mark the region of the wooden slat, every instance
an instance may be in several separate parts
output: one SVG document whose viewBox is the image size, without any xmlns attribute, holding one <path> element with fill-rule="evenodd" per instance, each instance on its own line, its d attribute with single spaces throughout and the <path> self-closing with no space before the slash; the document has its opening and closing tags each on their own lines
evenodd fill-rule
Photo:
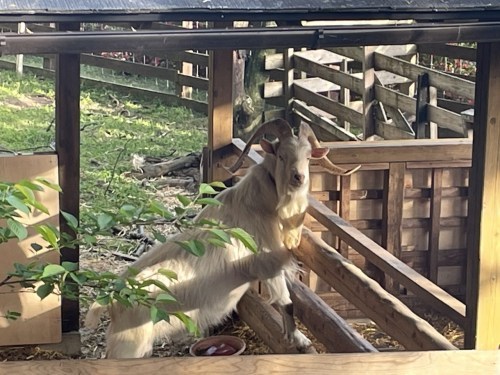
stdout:
<svg viewBox="0 0 500 375">
<path fill-rule="evenodd" d="M 376 134 L 388 140 L 395 139 L 414 139 L 415 135 L 399 128 L 391 124 L 385 123 L 381 121 L 376 121 Z"/>
<path fill-rule="evenodd" d="M 373 374 L 396 375 L 448 374 L 463 375 L 494 374 L 500 363 L 500 354 L 496 351 L 425 351 L 419 352 L 366 353 L 310 355 L 283 355 L 200 357 L 180 357 L 122 360 L 82 360 L 20 361 L 4 362 L 0 364 L 0 371 L 9 374 L 55 375 L 73 373 L 100 375 L 129 375 L 159 373 L 167 369 L 170 373 L 182 375 L 201 374 L 298 374 L 332 375 L 332 372 L 344 374 Z"/>
<path fill-rule="evenodd" d="M 304 284 L 298 281 L 292 281 L 290 291 L 295 314 L 299 319 L 318 340 L 326 347 L 329 352 L 341 352 L 345 353 L 362 352 L 378 352 L 375 348 L 347 323 L 318 296 Z"/>
<path fill-rule="evenodd" d="M 397 258 L 401 258 L 401 243 L 402 231 L 403 211 L 404 187 L 405 163 L 391 163 L 389 169 L 386 173 L 384 188 L 384 198 L 382 214 L 383 218 L 382 231 L 382 245 L 386 250 Z M 392 281 L 386 280 L 386 288 L 396 294 L 399 294 L 397 283 Z"/>
<path fill-rule="evenodd" d="M 273 307 L 268 304 L 253 290 L 249 290 L 243 297 L 238 304 L 237 310 L 239 315 L 257 334 L 272 351 L 277 354 L 290 353 L 298 353 L 296 347 L 290 344 L 282 334 L 283 330 L 282 320 L 280 315 Z"/>
<path fill-rule="evenodd" d="M 390 106 L 401 109 L 409 114 L 416 115 L 416 99 L 415 99 L 391 89 L 376 85 L 375 90 L 376 99 Z M 435 106 L 431 104 L 427 104 L 429 120 L 437 123 L 440 127 L 452 130 L 460 134 L 464 133 L 464 129 L 461 116 L 450 111 Z"/>
<path fill-rule="evenodd" d="M 498 224 L 500 220 L 500 75 L 500 42 L 478 44 L 478 69 L 474 132 L 474 148 L 470 184 L 468 238 L 467 299 L 469 323 L 466 328 L 466 346 L 497 350 L 500 344 L 500 246 Z"/>
<path fill-rule="evenodd" d="M 364 57 L 363 48 L 361 47 L 336 47 L 334 48 L 328 48 L 328 50 L 340 55 L 348 57 L 354 60 L 361 61 L 363 61 Z"/>
<path fill-rule="evenodd" d="M 426 73 L 429 75 L 429 84 L 439 89 L 448 91 L 470 99 L 474 99 L 475 93 L 475 84 L 467 80 L 445 74 L 425 67 L 412 64 L 404 60 L 394 57 L 387 56 L 379 53 L 375 53 L 375 64 L 376 68 L 393 72 L 399 75 L 407 77 L 414 81 L 417 81 L 419 75 Z"/>
<path fill-rule="evenodd" d="M 296 98 L 322 110 L 332 114 L 341 119 L 360 126 L 363 124 L 364 120 L 363 114 L 328 98 L 319 94 L 313 92 L 297 84 L 294 84 L 294 93 Z"/>
<path fill-rule="evenodd" d="M 476 61 L 476 49 L 468 47 L 446 44 L 418 44 L 418 52 L 423 53 L 446 57 L 453 59 L 461 59 L 471 61 Z"/>
<path fill-rule="evenodd" d="M 363 108 L 363 139 L 366 139 L 371 136 L 376 134 L 375 99 L 375 93 L 374 89 L 376 80 L 375 73 L 375 65 L 374 56 L 375 46 L 365 46 L 363 49 L 362 69 L 363 73 L 363 90 L 362 94 Z"/>
<path fill-rule="evenodd" d="M 430 214 L 429 244 L 429 262 L 428 266 L 429 272 L 429 279 L 436 283 L 438 276 L 438 268 L 440 224 L 441 211 L 442 189 L 442 184 L 443 170 L 438 168 L 432 171 L 432 184 L 431 191 Z"/>
<path fill-rule="evenodd" d="M 377 283 L 368 277 L 358 268 L 344 258 L 310 231 L 305 229 L 298 249 L 294 249 L 294 253 L 304 262 L 340 293 L 346 297 L 376 323 L 386 332 L 397 340 L 409 350 L 457 349 L 429 324 L 413 313 L 399 300 L 387 292 Z"/>
<path fill-rule="evenodd" d="M 310 198 L 309 203 L 308 213 L 325 226 L 342 240 L 346 242 L 389 276 L 402 284 L 409 290 L 420 297 L 424 302 L 429 304 L 439 311 L 443 313 L 459 324 L 463 324 L 465 316 L 465 305 L 403 263 L 376 243 L 362 234 L 351 225 L 320 203 Z"/>
<path fill-rule="evenodd" d="M 336 123 L 329 119 L 316 113 L 303 102 L 299 100 L 293 100 L 292 105 L 292 110 L 296 113 L 300 115 L 306 121 L 314 124 L 335 135 L 338 139 L 342 140 L 357 141 L 357 137 L 353 134 L 337 125 Z"/>
<path fill-rule="evenodd" d="M 313 61 L 307 58 L 307 55 L 296 54 L 293 59 L 294 67 L 299 70 L 307 73 L 312 76 L 319 77 L 325 80 L 330 81 L 336 84 L 349 89 L 359 94 L 363 94 L 363 81 L 360 79 L 349 74 Z"/>
<path fill-rule="evenodd" d="M 344 220 L 349 221 L 350 214 L 351 196 L 351 176 L 341 176 L 340 179 L 340 194 L 339 198 L 340 202 L 340 215 Z M 340 242 L 339 246 L 340 254 L 346 258 L 348 258 L 348 244 L 343 241 L 338 241 Z"/>
</svg>

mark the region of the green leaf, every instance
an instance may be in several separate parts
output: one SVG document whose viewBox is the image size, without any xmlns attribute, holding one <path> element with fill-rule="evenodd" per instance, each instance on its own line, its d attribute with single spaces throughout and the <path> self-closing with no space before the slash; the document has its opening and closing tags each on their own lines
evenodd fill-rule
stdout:
<svg viewBox="0 0 500 375">
<path fill-rule="evenodd" d="M 42 300 L 52 293 L 54 289 L 54 285 L 52 284 L 42 284 L 37 288 L 36 293 L 39 297 Z"/>
<path fill-rule="evenodd" d="M 164 293 L 160 293 L 156 298 L 155 302 L 157 303 L 161 302 L 166 303 L 176 302 L 176 299 L 172 295 Z"/>
<path fill-rule="evenodd" d="M 39 185 L 27 180 L 22 180 L 18 182 L 19 185 L 24 186 L 34 191 L 43 191 L 43 188 Z"/>
<path fill-rule="evenodd" d="M 159 232 L 155 231 L 153 233 L 154 238 L 158 241 L 162 243 L 165 243 L 167 240 L 166 236 Z"/>
<path fill-rule="evenodd" d="M 10 195 L 6 199 L 8 203 L 20 211 L 26 214 L 30 214 L 30 210 L 28 206 L 21 200 L 15 196 L 14 195 Z"/>
<path fill-rule="evenodd" d="M 222 230 L 217 228 L 212 228 L 214 229 L 209 229 L 208 232 L 215 238 L 225 243 L 230 244 L 231 242 L 230 235 L 226 232 Z"/>
<path fill-rule="evenodd" d="M 47 207 L 40 202 L 35 200 L 36 201 L 30 201 L 29 204 L 30 204 L 35 208 L 40 211 L 48 215 L 49 215 L 49 211 Z"/>
<path fill-rule="evenodd" d="M 110 304 L 111 300 L 110 296 L 106 294 L 101 294 L 96 298 L 96 302 L 102 306 Z"/>
<path fill-rule="evenodd" d="M 129 216 L 133 216 L 137 209 L 135 206 L 128 204 L 124 204 L 119 209 L 122 214 Z"/>
<path fill-rule="evenodd" d="M 127 270 L 129 274 L 133 277 L 137 276 L 140 272 L 141 271 L 137 269 L 129 266 L 128 268 L 127 266 Z"/>
<path fill-rule="evenodd" d="M 244 245 L 247 248 L 254 253 L 257 253 L 258 249 L 257 250 L 257 245 L 252 237 L 247 232 L 240 228 L 233 228 L 228 230 L 229 233 L 235 238 L 241 241 Z"/>
<path fill-rule="evenodd" d="M 160 275 L 162 275 L 166 277 L 171 280 L 177 280 L 177 274 L 173 271 L 167 269 L 161 268 L 157 271 Z"/>
<path fill-rule="evenodd" d="M 183 207 L 187 207 L 188 206 L 192 203 L 191 199 L 183 195 L 179 194 L 176 195 L 176 196 L 179 201 L 182 205 Z"/>
<path fill-rule="evenodd" d="M 102 213 L 98 215 L 97 219 L 97 223 L 100 230 L 102 230 L 106 229 L 110 227 L 113 220 L 113 217 L 108 214 L 104 213 Z"/>
<path fill-rule="evenodd" d="M 5 317 L 8 320 L 17 320 L 21 315 L 21 313 L 14 311 L 7 310 Z"/>
<path fill-rule="evenodd" d="M 150 316 L 153 323 L 155 324 L 163 320 L 167 321 L 168 322 L 169 321 L 169 317 L 167 313 L 153 305 L 150 309 Z"/>
<path fill-rule="evenodd" d="M 207 242 L 217 247 L 224 248 L 225 248 L 226 244 L 225 242 L 220 240 L 216 238 L 211 238 L 207 239 Z"/>
<path fill-rule="evenodd" d="M 199 193 L 203 195 L 205 194 L 210 195 L 215 195 L 219 193 L 210 185 L 205 183 L 201 183 L 199 189 Z"/>
<path fill-rule="evenodd" d="M 163 205 L 161 203 L 156 201 L 151 201 L 149 207 L 149 211 L 150 211 L 159 215 L 166 219 L 172 219 L 174 215 Z"/>
<path fill-rule="evenodd" d="M 203 244 L 201 241 L 197 240 L 191 240 L 187 241 L 176 241 L 177 244 L 183 248 L 183 249 L 196 256 L 201 256 L 205 253 L 205 249 Z"/>
<path fill-rule="evenodd" d="M 66 220 L 71 229 L 76 229 L 78 226 L 78 221 L 75 216 L 67 212 L 61 211 L 61 213 Z"/>
<path fill-rule="evenodd" d="M 90 245 L 92 245 L 96 244 L 97 240 L 97 238 L 96 237 L 91 235 L 86 234 L 82 236 L 84 237 L 83 238 L 84 242 Z"/>
<path fill-rule="evenodd" d="M 211 182 L 209 185 L 213 187 L 221 188 L 222 189 L 226 189 L 227 187 L 223 182 L 219 181 L 213 181 L 215 182 Z"/>
<path fill-rule="evenodd" d="M 71 279 L 79 285 L 83 285 L 88 279 L 83 275 L 82 274 L 70 273 L 69 275 Z"/>
<path fill-rule="evenodd" d="M 46 266 L 45 266 L 41 277 L 44 278 L 56 276 L 62 274 L 66 272 L 66 270 L 63 266 L 55 264 L 50 264 Z"/>
<path fill-rule="evenodd" d="M 197 200 L 196 203 L 202 205 L 211 205 L 218 206 L 222 205 L 222 202 L 214 198 L 201 198 Z"/>
<path fill-rule="evenodd" d="M 69 272 L 73 272 L 78 270 L 78 263 L 65 261 L 61 263 L 61 265 L 65 270 Z"/>
<path fill-rule="evenodd" d="M 196 324 L 189 316 L 184 313 L 180 312 L 177 312 L 173 314 L 175 316 L 182 321 L 189 333 L 196 335 L 199 335 L 199 330 Z"/>
<path fill-rule="evenodd" d="M 35 201 L 35 197 L 33 192 L 31 189 L 19 184 L 15 184 L 14 187 L 26 197 L 28 201 L 33 202 L 31 201 Z"/>
<path fill-rule="evenodd" d="M 28 234 L 28 232 L 25 226 L 17 221 L 13 219 L 9 218 L 8 220 L 7 218 L 7 225 L 8 227 L 20 241 L 26 238 Z"/>
<path fill-rule="evenodd" d="M 49 243 L 54 249 L 58 249 L 58 233 L 57 229 L 47 225 L 41 225 L 36 227 L 36 231 L 41 235 L 43 239 Z"/>
<path fill-rule="evenodd" d="M 53 183 L 47 179 L 45 178 L 39 177 L 34 180 L 58 192 L 62 192 L 62 190 L 58 184 Z"/>
</svg>

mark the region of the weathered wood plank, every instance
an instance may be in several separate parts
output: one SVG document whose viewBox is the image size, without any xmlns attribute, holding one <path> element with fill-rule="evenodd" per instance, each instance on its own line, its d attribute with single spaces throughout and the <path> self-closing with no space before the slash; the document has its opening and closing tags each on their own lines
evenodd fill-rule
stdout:
<svg viewBox="0 0 500 375">
<path fill-rule="evenodd" d="M 374 58 L 376 68 L 393 72 L 399 75 L 407 77 L 414 81 L 417 81 L 419 75 L 426 73 L 429 75 L 429 84 L 437 88 L 458 94 L 469 99 L 473 99 L 475 94 L 475 84 L 467 80 L 452 76 L 421 66 L 416 65 L 399 58 L 387 56 L 376 52 Z"/>
<path fill-rule="evenodd" d="M 419 53 L 423 53 L 446 57 L 453 59 L 461 59 L 471 61 L 475 61 L 477 56 L 477 51 L 475 48 L 453 45 L 439 43 L 441 44 L 419 44 L 417 48 Z"/>
<path fill-rule="evenodd" d="M 376 121 L 376 134 L 388 140 L 401 139 L 414 139 L 415 135 L 406 131 L 405 131 L 400 128 L 388 123 L 381 121 Z"/>
<path fill-rule="evenodd" d="M 429 241 L 429 261 L 428 265 L 429 273 L 429 279 L 436 283 L 438 278 L 439 241 L 440 231 L 441 205 L 442 195 L 442 190 L 443 170 L 439 168 L 432 170 L 431 202 L 430 200 L 430 218 Z"/>
<path fill-rule="evenodd" d="M 374 58 L 375 54 L 375 46 L 365 46 L 363 49 L 363 58 L 362 62 L 363 80 L 362 78 L 363 86 L 362 98 L 363 104 L 363 138 L 366 139 L 371 136 L 376 134 L 376 129 L 375 102 L 376 97 L 375 90 L 375 84 L 376 80 L 375 73 L 375 62 Z"/>
<path fill-rule="evenodd" d="M 58 375 L 73 373 L 100 375 L 130 375 L 165 372 L 182 375 L 201 374 L 274 374 L 278 373 L 303 375 L 307 374 L 324 375 L 331 375 L 333 370 L 335 373 L 352 374 L 416 375 L 429 374 L 459 374 L 463 375 L 494 374 L 500 364 L 500 354 L 496 351 L 424 351 L 416 352 L 366 353 L 310 355 L 284 355 L 208 357 L 186 357 L 119 360 L 84 360 L 38 361 L 22 361 L 4 362 L 0 364 L 0 372 L 7 374 Z"/>
<path fill-rule="evenodd" d="M 302 236 L 302 240 L 298 248 L 293 251 L 310 268 L 339 292 L 346 297 L 376 323 L 386 332 L 396 339 L 409 350 L 457 349 L 442 336 L 429 324 L 409 310 L 402 302 L 387 292 L 376 282 L 368 277 L 359 269 L 307 229 L 305 229 Z"/>
<path fill-rule="evenodd" d="M 337 125 L 336 123 L 329 119 L 325 117 L 315 113 L 303 102 L 299 100 L 293 100 L 292 105 L 292 110 L 301 116 L 306 121 L 314 124 L 320 127 L 326 131 L 331 133 L 341 140 L 350 141 L 358 141 L 357 137 L 353 134 Z"/>
<path fill-rule="evenodd" d="M 468 237 L 467 303 L 469 320 L 466 331 L 466 346 L 487 349 L 498 349 L 500 342 L 500 247 L 498 223 L 500 222 L 500 77 L 500 42 L 478 44 L 478 68 L 473 151 L 473 159 L 470 182 Z"/>
<path fill-rule="evenodd" d="M 339 215 L 347 221 L 349 221 L 350 216 L 351 196 L 351 176 L 340 176 L 340 192 L 339 196 L 340 204 L 340 210 Z M 346 258 L 348 258 L 348 244 L 343 241 L 339 241 L 339 246 L 340 254 Z"/>
<path fill-rule="evenodd" d="M 404 187 L 405 163 L 391 163 L 388 171 L 385 172 L 384 193 L 382 215 L 383 219 L 382 224 L 382 245 L 386 250 L 397 258 L 401 258 L 401 243 L 403 215 Z M 397 295 L 399 293 L 397 284 L 391 280 L 386 280 L 386 288 Z"/>
<path fill-rule="evenodd" d="M 359 94 L 363 94 L 363 81 L 359 78 L 353 76 L 349 74 L 311 60 L 307 58 L 308 55 L 295 54 L 293 62 L 295 68 L 312 76 L 319 77 L 327 81 L 329 81 L 341 86 L 349 89 Z"/>
<path fill-rule="evenodd" d="M 376 349 L 350 326 L 333 310 L 319 297 L 303 283 L 298 281 L 292 281 L 290 291 L 295 314 L 299 319 L 318 340 L 326 347 L 329 352 L 342 352 L 346 353 L 361 352 L 377 352 Z"/>
<path fill-rule="evenodd" d="M 295 83 L 294 88 L 295 97 L 298 99 L 329 113 L 330 113 L 343 120 L 361 127 L 364 122 L 363 114 L 328 98 L 319 94 L 313 92 Z"/>
<path fill-rule="evenodd" d="M 351 225 L 320 203 L 310 198 L 309 203 L 308 213 L 325 226 L 342 240 L 346 242 L 389 276 L 402 284 L 409 290 L 420 297 L 426 303 L 430 304 L 439 311 L 443 313 L 459 324 L 463 324 L 465 317 L 465 305 L 403 263 L 372 240 L 366 237 Z"/>
</svg>

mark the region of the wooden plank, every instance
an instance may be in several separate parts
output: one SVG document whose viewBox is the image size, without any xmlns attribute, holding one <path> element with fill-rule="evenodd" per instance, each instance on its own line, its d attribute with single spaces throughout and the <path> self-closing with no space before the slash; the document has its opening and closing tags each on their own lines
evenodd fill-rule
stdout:
<svg viewBox="0 0 500 375">
<path fill-rule="evenodd" d="M 388 88 L 377 85 L 375 87 L 375 93 L 376 99 L 389 106 L 401 109 L 409 114 L 416 115 L 416 99 L 410 97 Z M 461 116 L 457 114 L 431 104 L 428 104 L 428 119 L 439 124 L 439 126 L 456 132 L 463 135 L 463 126 Z"/>
<path fill-rule="evenodd" d="M 340 55 L 329 50 L 323 49 L 313 49 L 309 50 L 303 51 L 295 53 L 299 57 L 315 63 L 328 65 L 339 64 L 346 59 L 344 55 Z"/>
<path fill-rule="evenodd" d="M 376 120 L 374 110 L 375 112 L 375 83 L 376 79 L 375 74 L 375 63 L 374 56 L 375 46 L 365 46 L 363 49 L 362 69 L 363 73 L 363 90 L 362 94 L 363 106 L 363 138 L 366 139 L 371 136 L 376 134 Z"/>
<path fill-rule="evenodd" d="M 391 254 L 398 258 L 401 258 L 401 242 L 403 214 L 404 188 L 405 163 L 391 163 L 388 171 L 385 172 L 386 176 L 384 186 L 383 210 L 382 215 L 383 219 L 382 224 L 382 246 Z M 386 288 L 396 295 L 399 295 L 399 286 L 391 280 L 386 280 Z"/>
<path fill-rule="evenodd" d="M 399 75 L 407 77 L 414 81 L 417 81 L 419 75 L 426 73 L 429 75 L 429 84 L 439 89 L 449 91 L 469 99 L 474 99 L 475 92 L 475 84 L 467 80 L 451 76 L 426 67 L 416 65 L 399 58 L 387 56 L 376 52 L 374 59 L 376 68 L 393 72 Z"/>
<path fill-rule="evenodd" d="M 283 55 L 283 97 L 282 107 L 285 108 L 285 118 L 290 124 L 294 125 L 292 119 L 291 105 L 290 101 L 294 96 L 294 71 L 293 62 L 294 48 L 289 48 L 284 50 Z"/>
<path fill-rule="evenodd" d="M 356 77 L 338 70 L 311 60 L 307 58 L 308 55 L 295 54 L 293 62 L 296 69 L 305 72 L 309 75 L 322 78 L 322 79 L 333 82 L 336 84 L 349 89 L 359 94 L 363 94 L 363 83 L 362 79 Z"/>
<path fill-rule="evenodd" d="M 417 88 L 416 109 L 415 132 L 417 139 L 430 138 L 433 138 L 427 135 L 430 133 L 429 127 L 429 123 L 428 106 L 430 98 L 429 77 L 427 73 L 423 73 L 417 76 Z"/>
<path fill-rule="evenodd" d="M 417 295 L 426 303 L 447 316 L 451 319 L 459 324 L 463 324 L 465 317 L 465 305 L 403 263 L 376 243 L 362 234 L 350 224 L 328 209 L 322 204 L 310 198 L 309 201 L 308 213 L 325 226 L 342 240 L 347 243 L 388 275 L 405 286 L 408 290 Z"/>
<path fill-rule="evenodd" d="M 249 290 L 242 298 L 238 304 L 237 310 L 239 315 L 257 334 L 272 351 L 277 354 L 290 353 L 299 353 L 295 346 L 290 344 L 282 333 L 283 331 L 282 319 L 280 315 L 272 306 L 267 303 L 253 290 Z"/>
<path fill-rule="evenodd" d="M 500 65 L 500 42 L 478 44 L 478 61 L 477 92 L 475 113 L 473 159 L 470 182 L 468 238 L 467 300 L 469 321 L 466 328 L 466 346 L 487 349 L 498 349 L 500 344 L 500 259 L 500 246 L 498 226 L 500 218 L 500 141 Z"/>
<path fill-rule="evenodd" d="M 331 91 L 336 91 L 340 90 L 340 86 L 327 80 L 323 79 L 319 77 L 309 77 L 311 78 L 299 79 L 295 79 L 294 82 L 298 85 L 316 93 L 327 93 Z"/>
<path fill-rule="evenodd" d="M 422 373 L 435 374 L 473 375 L 482 374 L 494 374 L 500 363 L 500 354 L 496 351 L 436 351 L 404 352 L 333 354 L 315 355 L 311 354 L 297 355 L 228 356 L 212 357 L 181 357 L 117 360 L 106 359 L 98 360 L 19 361 L 5 362 L 0 363 L 0 372 L 7 374 L 30 374 L 34 375 L 75 373 L 99 375 L 130 375 L 162 372 L 168 368 L 169 372 L 181 375 L 202 374 L 290 374 L 303 375 L 308 374 L 329 375 L 333 372 L 347 374 L 421 375 Z"/>
<path fill-rule="evenodd" d="M 61 332 L 61 298 L 53 293 L 43 300 L 34 293 L 15 285 L 11 288 L 8 284 L 0 288 L 0 346 L 24 345 L 60 342 L 62 337 Z M 27 156 L 8 156 L 0 157 L 0 181 L 5 182 L 17 182 L 23 179 L 31 180 L 37 177 L 43 177 L 54 183 L 58 184 L 58 161 L 56 155 L 31 155 Z M 0 280 L 4 280 L 8 273 L 14 270 L 14 263 L 28 264 L 34 261 L 60 264 L 60 256 L 59 252 L 43 250 L 35 253 L 31 247 L 32 243 L 44 244 L 43 238 L 30 228 L 28 237 L 22 241 L 10 241 L 0 245 L 0 251 L 2 258 L 0 265 Z M 49 215 L 41 213 L 35 215 L 23 216 L 23 222 L 30 225 L 50 224 L 59 228 L 59 194 L 54 190 L 46 189 L 42 192 L 35 193 L 37 199 L 49 209 Z M 5 313 L 10 310 L 21 313 L 21 317 L 15 321 L 4 319 Z"/>
<path fill-rule="evenodd" d="M 297 84 L 294 84 L 294 92 L 296 98 L 304 102 L 334 115 L 340 119 L 347 121 L 361 127 L 364 122 L 363 114 L 328 98 L 319 94 L 313 92 Z"/>
<path fill-rule="evenodd" d="M 363 61 L 364 57 L 363 47 L 337 47 L 333 48 L 328 48 L 328 50 L 333 52 L 339 55 L 345 56 L 357 61 Z"/>
<path fill-rule="evenodd" d="M 357 137 L 353 134 L 337 125 L 336 123 L 329 119 L 324 116 L 317 114 L 309 107 L 303 102 L 299 100 L 293 100 L 292 105 L 292 110 L 296 113 L 300 115 L 306 122 L 312 123 L 320 127 L 326 131 L 331 133 L 335 135 L 338 139 L 348 141 L 358 141 Z"/>
<path fill-rule="evenodd" d="M 232 77 L 233 67 L 233 50 L 218 50 L 210 52 L 209 70 L 210 74 L 209 86 L 208 113 L 209 124 L 208 129 L 208 147 L 213 158 L 213 153 L 217 150 L 232 143 L 233 127 L 233 81 Z M 213 160 L 210 160 L 205 164 L 209 171 L 207 175 L 211 181 L 223 181 L 229 178 L 229 174 L 224 170 L 213 165 Z"/>
<path fill-rule="evenodd" d="M 63 193 L 59 195 L 60 210 L 68 213 L 79 219 L 80 185 L 80 54 L 58 54 L 56 58 L 55 97 L 55 146 L 59 161 L 59 184 Z M 62 332 L 79 331 L 79 300 L 62 299 Z M 79 262 L 79 247 L 61 249 L 61 262 L 67 261 L 77 263 Z M 80 23 L 62 23 L 57 25 L 59 31 L 80 31 Z M 60 224 L 60 231 L 74 238 L 75 234 L 61 215 Z"/>
<path fill-rule="evenodd" d="M 436 283 L 438 278 L 439 241 L 440 229 L 442 190 L 442 186 L 443 170 L 439 168 L 432 170 L 431 202 L 430 200 L 430 218 L 429 241 L 429 261 L 428 265 L 429 273 L 429 279 Z"/>
<path fill-rule="evenodd" d="M 283 87 L 283 82 L 281 81 L 270 81 L 264 83 L 263 96 L 264 99 L 267 99 L 276 97 L 280 97 L 282 96 L 284 92 Z"/>
<path fill-rule="evenodd" d="M 455 45 L 445 44 L 440 43 L 438 44 L 418 44 L 418 52 L 423 53 L 446 57 L 453 59 L 461 59 L 471 61 L 476 61 L 476 54 L 477 50 L 474 48 Z"/>
<path fill-rule="evenodd" d="M 308 230 L 304 229 L 301 242 L 298 249 L 294 249 L 294 253 L 310 268 L 317 273 L 340 293 L 347 298 L 385 331 L 397 340 L 409 350 L 457 349 L 429 324 L 409 310 L 402 302 L 387 292 L 376 282 L 368 277 L 358 268 L 341 256 L 338 252 Z"/>
<path fill-rule="evenodd" d="M 414 139 L 415 135 L 399 128 L 391 124 L 380 121 L 376 121 L 376 134 L 388 140 L 395 139 Z"/>
<path fill-rule="evenodd" d="M 340 352 L 344 353 L 363 352 L 377 352 L 377 350 L 346 322 L 316 294 L 300 281 L 292 281 L 290 291 L 295 315 L 322 344 L 327 348 L 328 352 Z"/>
<path fill-rule="evenodd" d="M 412 82 L 414 82 L 409 79 L 405 77 L 398 75 L 394 73 L 383 70 L 379 70 L 374 72 L 376 76 L 380 81 L 380 83 L 384 86 L 398 84 L 407 84 Z"/>
<path fill-rule="evenodd" d="M 348 222 L 350 217 L 351 195 L 351 176 L 340 176 L 340 193 L 339 197 L 340 203 L 340 213 L 339 211 L 340 216 Z M 346 258 L 348 258 L 348 244 L 343 241 L 338 241 L 340 242 L 339 246 L 340 254 Z"/>
</svg>

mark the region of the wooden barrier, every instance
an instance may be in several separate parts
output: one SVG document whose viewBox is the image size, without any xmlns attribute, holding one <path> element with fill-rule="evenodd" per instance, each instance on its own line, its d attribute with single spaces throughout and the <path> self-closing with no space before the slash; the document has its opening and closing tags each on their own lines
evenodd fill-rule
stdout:
<svg viewBox="0 0 500 375">
<path fill-rule="evenodd" d="M 303 375 L 307 374 L 328 375 L 333 373 L 348 374 L 421 375 L 422 373 L 433 374 L 473 375 L 482 374 L 496 374 L 500 365 L 500 355 L 498 351 L 428 351 L 424 352 L 367 353 L 310 355 L 280 355 L 209 357 L 185 357 L 118 360 L 102 360 L 20 361 L 0 363 L 0 374 L 27 374 L 38 375 L 51 374 L 55 375 L 73 373 L 100 375 L 122 375 L 144 373 L 166 373 L 191 375 L 196 374 L 277 374 L 281 373 Z"/>
</svg>

